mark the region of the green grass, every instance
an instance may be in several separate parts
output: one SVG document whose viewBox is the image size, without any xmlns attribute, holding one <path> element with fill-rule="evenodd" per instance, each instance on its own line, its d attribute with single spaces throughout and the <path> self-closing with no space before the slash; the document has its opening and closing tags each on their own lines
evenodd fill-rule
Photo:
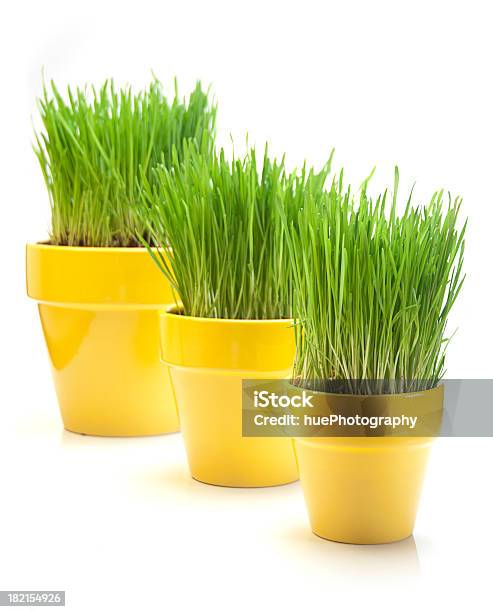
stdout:
<svg viewBox="0 0 493 612">
<path fill-rule="evenodd" d="M 316 201 L 321 195 L 331 162 L 318 173 L 304 166 L 300 172 L 287 172 L 283 161 L 271 160 L 266 149 L 262 160 L 258 160 L 253 148 L 244 158 L 227 161 L 224 152 L 216 153 L 209 159 L 199 154 L 195 146 L 186 146 L 182 162 L 176 155 L 172 168 L 158 166 L 152 180 L 144 185 L 147 227 L 155 244 L 171 248 L 168 260 L 161 254 L 152 254 L 156 262 L 171 283 L 187 316 L 230 319 L 277 319 L 291 316 L 292 282 L 288 261 L 285 230 L 281 214 L 293 223 L 309 192 Z"/>
<path fill-rule="evenodd" d="M 176 83 L 174 98 L 168 101 L 159 82 L 155 79 L 146 91 L 135 93 L 129 88 L 118 90 L 112 81 L 108 81 L 99 89 L 68 89 L 64 98 L 52 81 L 49 89 L 45 86 L 42 98 L 38 101 L 43 128 L 36 136 L 35 151 L 40 164 L 50 197 L 52 216 L 50 243 L 58 245 L 80 246 L 119 247 L 140 245 L 136 236 L 146 232 L 135 209 L 139 203 L 139 177 L 144 176 L 152 181 L 152 168 L 159 162 L 170 163 L 173 149 L 179 157 L 183 154 L 184 141 L 195 141 L 202 152 L 210 152 L 213 146 L 216 109 L 198 83 L 187 101 L 179 98 Z"/>
<path fill-rule="evenodd" d="M 447 318 L 463 283 L 462 271 L 465 226 L 459 227 L 460 199 L 445 198 L 443 191 L 435 193 L 426 207 L 414 206 L 410 194 L 403 215 L 397 214 L 398 169 L 392 196 L 387 191 L 375 199 L 371 198 L 364 183 L 355 203 L 350 189 L 344 187 L 341 173 L 324 197 L 316 201 L 310 197 L 295 223 L 288 221 L 289 245 L 295 289 L 297 352 L 294 377 L 298 384 L 329 390 L 358 393 L 405 392 L 436 386 L 444 373 Z"/>
</svg>

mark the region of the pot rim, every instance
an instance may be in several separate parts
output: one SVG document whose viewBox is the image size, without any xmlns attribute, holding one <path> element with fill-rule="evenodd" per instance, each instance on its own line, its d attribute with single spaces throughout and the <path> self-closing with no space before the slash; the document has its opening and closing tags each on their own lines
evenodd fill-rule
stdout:
<svg viewBox="0 0 493 612">
<path fill-rule="evenodd" d="M 28 296 L 41 303 L 76 308 L 103 309 L 154 309 L 157 315 L 159 311 L 175 303 L 171 286 L 154 261 L 145 247 L 73 247 L 53 245 L 42 243 L 27 243 L 25 248 L 26 258 L 26 287 Z M 162 250 L 158 256 L 167 257 Z"/>
<path fill-rule="evenodd" d="M 329 397 L 342 398 L 351 398 L 360 399 L 371 398 L 375 399 L 396 398 L 400 397 L 407 398 L 415 397 L 423 394 L 436 391 L 441 389 L 444 390 L 444 385 L 443 380 L 440 380 L 438 384 L 432 387 L 423 390 L 394 393 L 372 394 L 337 393 L 333 392 L 328 392 L 310 389 L 299 385 L 296 385 L 289 381 L 288 385 L 298 389 L 304 390 L 317 395 L 321 395 Z"/>
<path fill-rule="evenodd" d="M 84 251 L 99 252 L 103 253 L 108 252 L 114 253 L 117 252 L 126 252 L 130 253 L 133 252 L 140 253 L 148 251 L 147 247 L 142 246 L 130 247 L 107 247 L 85 246 L 53 245 L 46 241 L 32 242 L 30 241 L 25 244 L 29 249 L 50 250 L 57 250 L 67 252 L 67 251 L 80 252 Z M 151 250 L 155 252 L 164 251 L 159 247 L 151 247 Z"/>
<path fill-rule="evenodd" d="M 279 378 L 279 371 L 288 376 L 291 372 L 295 350 L 295 342 L 292 319 L 253 320 L 241 319 L 222 319 L 191 317 L 178 314 L 176 305 L 169 304 L 166 309 L 162 309 L 160 313 L 162 360 L 169 365 L 177 367 L 208 369 L 227 371 L 244 372 L 244 378 L 252 378 L 248 373 L 257 372 L 266 372 L 265 378 Z"/>
<path fill-rule="evenodd" d="M 161 316 L 175 320 L 204 322 L 204 324 L 219 325 L 229 324 L 248 325 L 270 325 L 278 323 L 284 325 L 289 322 L 294 326 L 294 318 L 260 319 L 239 319 L 225 318 L 203 317 L 195 317 L 174 312 L 180 308 L 174 305 L 161 312 Z"/>
</svg>

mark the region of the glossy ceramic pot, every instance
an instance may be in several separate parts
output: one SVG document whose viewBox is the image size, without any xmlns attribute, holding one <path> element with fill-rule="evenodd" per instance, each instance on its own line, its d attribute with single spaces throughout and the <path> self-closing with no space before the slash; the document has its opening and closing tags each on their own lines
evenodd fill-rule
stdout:
<svg viewBox="0 0 493 612">
<path fill-rule="evenodd" d="M 297 480 L 297 469 L 291 440 L 287 438 L 264 438 L 242 437 L 242 380 L 262 378 L 270 379 L 290 377 L 295 351 L 293 324 L 291 320 L 228 320 L 187 317 L 173 311 L 164 313 L 161 320 L 162 358 L 169 366 L 192 478 L 206 483 L 233 487 L 261 487 L 285 484 Z"/>
<path fill-rule="evenodd" d="M 160 434 L 177 431 L 179 424 L 170 383 L 168 367 L 160 360 L 159 310 L 173 303 L 172 290 L 144 248 L 107 248 L 61 247 L 42 244 L 27 244 L 27 294 L 37 301 L 63 422 L 67 430 L 79 433 L 106 436 L 136 436 Z"/>
<path fill-rule="evenodd" d="M 434 438 L 430 436 L 387 436 L 367 437 L 360 431 L 356 437 L 317 437 L 295 438 L 295 445 L 300 477 L 312 531 L 318 536 L 331 540 L 356 544 L 378 544 L 401 540 L 412 535 L 430 449 Z M 419 414 L 431 416 L 432 429 L 438 429 L 443 408 L 443 386 L 420 392 L 395 395 L 347 396 L 336 394 L 316 394 L 315 402 L 323 397 L 335 413 L 353 415 Z M 327 405 L 322 410 L 327 415 Z"/>
</svg>

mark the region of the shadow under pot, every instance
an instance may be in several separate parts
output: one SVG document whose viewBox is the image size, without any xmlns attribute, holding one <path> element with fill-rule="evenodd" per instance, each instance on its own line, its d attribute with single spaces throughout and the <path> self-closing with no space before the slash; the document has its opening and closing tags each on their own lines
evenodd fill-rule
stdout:
<svg viewBox="0 0 493 612">
<path fill-rule="evenodd" d="M 242 437 L 242 380 L 247 379 L 276 379 L 289 377 L 292 371 L 295 349 L 293 322 L 289 320 L 234 320 L 188 317 L 172 309 L 162 314 L 161 323 L 162 355 L 164 361 L 169 367 L 191 474 L 194 479 L 210 484 L 233 487 L 262 487 L 286 484 L 299 479 L 292 443 L 289 438 L 264 438 Z"/>
<path fill-rule="evenodd" d="M 337 435 L 329 437 L 295 437 L 295 446 L 301 482 L 312 530 L 317 536 L 334 541 L 357 544 L 380 544 L 402 540 L 412 534 L 431 445 L 440 428 L 443 406 L 443 385 L 431 389 L 414 393 L 361 396 L 314 392 L 314 410 L 321 414 L 361 415 L 369 417 L 407 415 L 417 415 L 420 424 L 415 432 L 402 429 L 377 428 L 373 431 L 367 427 L 351 428 L 354 433 L 349 434 L 349 428 L 331 431 Z"/>
<path fill-rule="evenodd" d="M 161 434 L 178 431 L 179 424 L 167 367 L 160 361 L 159 311 L 174 301 L 169 286 L 144 248 L 114 248 L 62 247 L 45 244 L 28 244 L 26 254 L 27 294 L 39 302 L 39 313 L 51 363 L 55 386 L 64 426 L 67 430 L 78 433 L 105 436 L 137 436 Z"/>
</svg>

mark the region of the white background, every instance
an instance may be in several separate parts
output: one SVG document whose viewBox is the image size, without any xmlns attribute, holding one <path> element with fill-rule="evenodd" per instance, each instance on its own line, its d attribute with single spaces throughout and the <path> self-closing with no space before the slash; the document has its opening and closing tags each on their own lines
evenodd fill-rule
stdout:
<svg viewBox="0 0 493 612">
<path fill-rule="evenodd" d="M 240 144 L 248 130 L 251 144 L 269 142 L 276 155 L 285 151 L 290 164 L 323 162 L 334 145 L 337 164 L 357 184 L 377 165 L 375 188 L 391 183 L 394 163 L 400 165 L 403 194 L 416 180 L 418 199 L 426 199 L 439 186 L 461 194 L 469 221 L 466 264 L 467 282 L 450 324 L 460 328 L 449 349 L 449 377 L 492 377 L 493 330 L 491 325 L 493 108 L 491 68 L 493 47 L 488 2 L 283 1 L 81 2 L 3 2 L 0 20 L 1 66 L 1 237 L 0 589 L 66 589 L 68 610 L 288 610 L 316 608 L 337 610 L 456 609 L 491 610 L 492 492 L 492 445 L 490 439 L 440 440 L 434 448 L 413 540 L 380 547 L 356 547 L 322 541 L 311 534 L 298 484 L 267 490 L 229 490 L 198 484 L 189 478 L 180 435 L 132 440 L 85 438 L 62 431 L 35 305 L 25 297 L 24 242 L 46 239 L 49 220 L 48 200 L 31 146 L 42 69 L 60 85 L 102 81 L 107 76 L 142 87 L 153 71 L 169 85 L 176 74 L 185 94 L 197 78 L 212 86 L 219 103 L 219 142 L 227 145 L 231 133 Z"/>
</svg>

